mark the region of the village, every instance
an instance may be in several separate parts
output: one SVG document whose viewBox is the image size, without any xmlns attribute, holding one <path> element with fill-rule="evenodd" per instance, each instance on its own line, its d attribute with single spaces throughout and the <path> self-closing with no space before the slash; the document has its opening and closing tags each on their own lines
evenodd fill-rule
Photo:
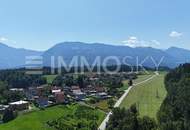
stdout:
<svg viewBox="0 0 190 130">
<path fill-rule="evenodd" d="M 17 101 L 11 102 L 5 105 L 0 105 L 0 114 L 2 115 L 8 110 L 12 111 L 14 114 L 15 112 L 19 113 L 32 111 L 37 108 L 39 109 L 43 109 L 60 104 L 68 104 L 76 102 L 81 102 L 85 103 L 89 105 L 93 104 L 97 102 L 108 100 L 113 100 L 113 102 L 122 95 L 124 91 L 120 88 L 125 87 L 122 82 L 127 79 L 132 79 L 136 78 L 136 74 L 121 73 L 119 74 L 112 75 L 104 74 L 90 74 L 80 75 L 70 74 L 62 76 L 60 75 L 55 76 L 53 80 L 47 84 L 42 85 L 38 86 L 31 86 L 27 88 L 10 88 L 9 91 L 11 91 L 15 93 L 21 93 L 23 96 L 24 94 L 23 98 Z M 48 78 L 48 76 L 45 77 Z"/>
</svg>

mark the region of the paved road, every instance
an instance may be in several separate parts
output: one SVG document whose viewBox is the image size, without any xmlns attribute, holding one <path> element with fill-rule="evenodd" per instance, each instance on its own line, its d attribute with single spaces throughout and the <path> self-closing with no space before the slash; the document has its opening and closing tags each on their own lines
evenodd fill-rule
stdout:
<svg viewBox="0 0 190 130">
<path fill-rule="evenodd" d="M 147 79 L 141 82 L 137 83 L 132 86 L 131 86 L 126 90 L 125 91 L 125 92 L 116 103 L 114 106 L 114 108 L 119 107 L 122 102 L 124 99 L 128 94 L 133 87 L 144 83 L 147 82 L 152 79 L 159 75 L 159 73 L 157 72 L 154 73 L 156 74 Z M 98 130 L 105 130 L 106 129 L 106 125 L 109 120 L 110 116 L 111 116 L 112 112 L 110 111 L 105 118 L 99 127 Z"/>
</svg>

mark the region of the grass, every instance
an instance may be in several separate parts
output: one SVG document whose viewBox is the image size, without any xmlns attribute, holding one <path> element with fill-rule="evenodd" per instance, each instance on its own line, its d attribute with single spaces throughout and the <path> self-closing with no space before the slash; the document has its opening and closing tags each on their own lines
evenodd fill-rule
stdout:
<svg viewBox="0 0 190 130">
<path fill-rule="evenodd" d="M 129 85 L 128 84 L 128 80 L 126 80 L 122 83 L 125 84 L 120 88 L 117 89 L 120 91 L 126 91 L 124 90 L 128 89 Z"/>
<path fill-rule="evenodd" d="M 134 84 L 141 82 L 151 77 L 153 74 L 146 74 L 142 75 L 138 75 L 138 78 L 133 81 Z"/>
<path fill-rule="evenodd" d="M 140 116 L 146 116 L 144 115 L 154 118 L 156 118 L 156 114 L 160 107 L 160 106 L 164 99 L 166 95 L 166 91 L 164 85 L 164 81 L 165 73 L 161 73 L 160 75 L 149 81 L 140 85 L 136 86 L 133 88 L 132 89 L 128 95 L 124 100 L 121 105 L 121 107 L 129 108 L 131 105 L 136 103 L 137 107 L 139 110 Z M 141 82 L 151 76 L 149 75 L 142 75 L 134 82 Z"/>
<path fill-rule="evenodd" d="M 47 83 L 50 84 L 54 81 L 53 80 L 58 76 L 56 75 L 47 75 L 43 76 L 47 79 Z"/>
<path fill-rule="evenodd" d="M 63 116 L 67 116 L 69 114 L 73 114 L 77 109 L 80 105 L 76 104 L 78 105 L 66 105 L 68 106 L 62 105 L 56 106 L 48 108 L 44 110 L 37 111 L 25 114 L 17 117 L 16 119 L 5 124 L 1 124 L 0 126 L 0 130 L 55 130 L 53 129 L 48 127 L 47 122 L 48 121 L 55 120 Z M 99 125 L 100 124 L 104 117 L 104 113 L 99 110 L 92 110 L 100 117 L 98 121 Z M 78 121 L 74 119 L 71 121 L 75 122 Z"/>
<path fill-rule="evenodd" d="M 138 75 L 138 78 L 134 80 L 133 81 L 134 84 L 137 83 L 141 82 L 147 79 L 153 75 L 153 73 L 148 73 L 150 74 L 144 74 Z M 119 88 L 119 91 L 123 91 L 128 89 L 129 86 L 128 83 L 130 81 L 126 80 L 124 82 L 123 80 L 123 85 L 124 83 L 123 87 Z"/>
<path fill-rule="evenodd" d="M 96 107 L 97 107 L 102 110 L 106 112 L 110 112 L 108 111 L 110 110 L 108 104 L 108 100 L 101 100 L 101 101 L 95 104 L 92 105 Z"/>
<path fill-rule="evenodd" d="M 138 75 L 138 78 L 134 80 L 133 81 L 134 84 L 141 82 L 149 78 L 154 74 L 151 73 L 149 74 L 144 74 Z M 128 80 L 124 80 L 126 81 L 123 81 L 124 85 L 125 86 L 121 88 L 124 90 L 126 90 L 128 87 Z"/>
</svg>

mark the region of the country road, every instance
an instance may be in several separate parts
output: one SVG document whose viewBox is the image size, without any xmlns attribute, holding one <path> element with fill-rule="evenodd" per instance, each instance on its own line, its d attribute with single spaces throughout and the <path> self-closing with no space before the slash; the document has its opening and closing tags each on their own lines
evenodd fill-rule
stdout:
<svg viewBox="0 0 190 130">
<path fill-rule="evenodd" d="M 141 82 L 137 83 L 132 86 L 131 86 L 126 90 L 125 91 L 125 92 L 116 103 L 115 102 L 114 108 L 119 107 L 122 102 L 124 99 L 128 94 L 132 88 L 141 84 L 145 83 L 159 75 L 159 73 L 157 72 L 154 73 L 156 74 L 147 79 Z M 111 116 L 112 112 L 110 111 L 105 118 L 99 127 L 98 130 L 105 130 L 106 128 L 106 124 L 109 120 L 110 116 Z"/>
</svg>

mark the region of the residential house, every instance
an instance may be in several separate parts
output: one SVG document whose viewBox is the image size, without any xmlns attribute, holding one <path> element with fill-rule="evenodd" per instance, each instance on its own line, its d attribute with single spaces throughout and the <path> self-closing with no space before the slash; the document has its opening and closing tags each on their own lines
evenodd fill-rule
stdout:
<svg viewBox="0 0 190 130">
<path fill-rule="evenodd" d="M 24 89 L 22 88 L 12 88 L 8 90 L 11 90 L 9 91 L 18 92 L 24 92 Z"/>
<path fill-rule="evenodd" d="M 39 97 L 43 97 L 45 93 L 44 86 L 40 86 L 38 87 L 29 87 L 26 91 L 26 93 L 27 99 L 33 101 L 39 98 Z"/>
<path fill-rule="evenodd" d="M 51 93 L 54 94 L 62 91 L 60 87 L 55 86 L 51 88 Z"/>
<path fill-rule="evenodd" d="M 37 92 L 38 96 L 43 96 L 44 92 L 44 86 L 38 86 L 37 88 Z"/>
<path fill-rule="evenodd" d="M 73 86 L 71 87 L 72 91 L 72 92 L 76 100 L 83 100 L 86 96 L 86 94 L 82 92 L 79 86 Z"/>
<path fill-rule="evenodd" d="M 87 95 L 91 95 L 96 94 L 96 92 L 95 87 L 91 85 L 87 85 L 86 87 L 82 89 L 82 92 L 86 93 Z"/>
<path fill-rule="evenodd" d="M 37 87 L 29 87 L 26 91 L 26 95 L 27 99 L 32 101 L 35 100 L 36 97 L 38 96 Z"/>
<path fill-rule="evenodd" d="M 97 86 L 96 85 L 95 90 L 97 93 L 101 93 L 106 91 L 104 87 Z"/>
<path fill-rule="evenodd" d="M 65 93 L 70 93 L 71 91 L 71 87 L 67 86 L 65 86 L 64 85 L 63 90 Z"/>
<path fill-rule="evenodd" d="M 55 96 L 56 103 L 64 103 L 65 99 L 64 92 L 57 92 L 56 91 Z"/>
<path fill-rule="evenodd" d="M 74 90 L 79 90 L 81 88 L 78 86 L 71 86 L 71 90 L 73 91 Z"/>
<path fill-rule="evenodd" d="M 102 93 L 97 93 L 96 96 L 101 99 L 107 99 L 112 97 L 110 96 L 106 93 L 104 92 L 100 92 Z"/>
<path fill-rule="evenodd" d="M 41 98 L 40 96 L 37 100 L 36 98 L 36 104 L 37 102 L 38 106 L 44 108 L 42 107 L 47 107 L 49 105 L 49 101 L 48 97 L 41 96 Z"/>
<path fill-rule="evenodd" d="M 9 103 L 9 107 L 13 110 L 17 110 L 22 111 L 20 110 L 25 110 L 29 109 L 29 102 L 27 101 L 20 100 L 20 101 Z"/>
</svg>

